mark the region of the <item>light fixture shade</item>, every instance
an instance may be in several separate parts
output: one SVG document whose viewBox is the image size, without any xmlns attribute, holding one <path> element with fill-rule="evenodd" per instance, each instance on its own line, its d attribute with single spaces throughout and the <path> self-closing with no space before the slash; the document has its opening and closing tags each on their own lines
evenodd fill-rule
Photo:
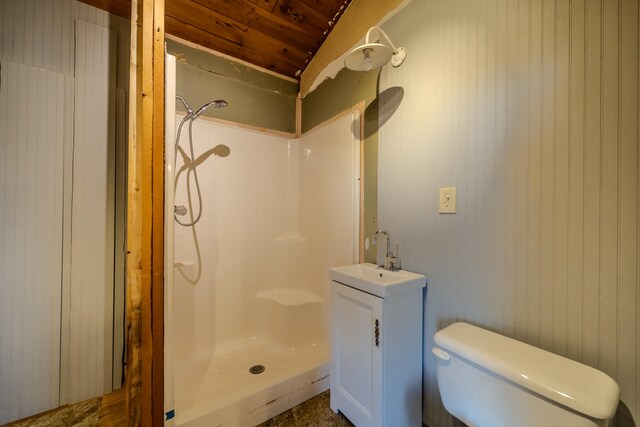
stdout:
<svg viewBox="0 0 640 427">
<path fill-rule="evenodd" d="M 390 47 L 379 43 L 367 43 L 352 50 L 345 59 L 345 66 L 349 69 L 356 71 L 368 71 L 385 65 L 391 58 L 393 53 Z"/>
<path fill-rule="evenodd" d="M 346 56 L 344 63 L 347 68 L 356 71 L 367 71 L 381 67 L 391 60 L 392 67 L 399 67 L 403 62 L 406 56 L 406 50 L 402 47 L 396 48 L 387 35 L 380 27 L 371 27 L 367 32 L 365 39 L 365 44 L 355 48 Z M 378 38 L 378 42 L 371 43 L 370 39 L 373 31 L 377 31 Z M 379 43 L 380 38 L 384 38 L 389 45 Z"/>
</svg>

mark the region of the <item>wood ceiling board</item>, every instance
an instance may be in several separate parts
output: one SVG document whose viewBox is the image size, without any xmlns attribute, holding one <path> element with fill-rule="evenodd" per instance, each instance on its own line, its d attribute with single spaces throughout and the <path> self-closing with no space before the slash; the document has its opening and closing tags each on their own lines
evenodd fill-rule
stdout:
<svg viewBox="0 0 640 427">
<path fill-rule="evenodd" d="M 167 16 L 199 29 L 210 33 L 218 38 L 227 40 L 249 50 L 257 51 L 293 66 L 300 67 L 309 57 L 308 53 L 274 39 L 212 10 L 188 0 L 168 1 L 166 7 Z M 206 46 L 218 51 L 215 46 Z"/>
<path fill-rule="evenodd" d="M 79 0 L 83 3 L 88 4 L 95 7 L 126 18 L 130 18 L 131 14 L 131 0 Z"/>
<path fill-rule="evenodd" d="M 269 12 L 272 12 L 278 2 L 275 0 L 246 0 L 250 3 L 257 6 L 262 8 Z"/>
<path fill-rule="evenodd" d="M 313 10 L 318 12 L 328 20 L 331 20 L 338 13 L 343 11 L 346 6 L 347 2 L 344 0 L 296 0 L 300 3 Z"/>
<path fill-rule="evenodd" d="M 319 40 L 317 33 L 312 35 L 302 30 L 297 26 L 293 24 L 286 18 L 281 18 L 259 7 L 254 6 L 247 1 L 230 1 L 210 0 L 191 0 L 194 2 L 213 10 L 227 17 L 233 17 L 233 20 L 252 28 L 284 43 L 299 47 L 302 50 L 306 52 L 310 51 L 314 52 L 320 47 L 322 40 Z"/>
<path fill-rule="evenodd" d="M 353 0 L 165 0 L 167 25 L 166 32 L 183 39 L 289 77 L 298 78 L 300 73 L 306 68 L 348 5 Z M 80 1 L 121 16 L 130 17 L 131 0 L 80 0 Z"/>
<path fill-rule="evenodd" d="M 314 26 L 307 20 L 301 17 L 299 22 L 288 15 L 279 11 L 280 0 L 276 4 L 272 13 L 268 11 L 252 4 L 247 0 L 185 0 L 194 2 L 202 5 L 234 20 L 250 26 L 256 16 L 260 16 L 262 20 L 266 20 L 285 25 L 289 28 L 317 39 L 322 33 L 321 29 Z M 166 0 L 169 1 L 177 1 L 175 0 Z"/>
<path fill-rule="evenodd" d="M 211 48 L 224 54 L 281 74 L 286 76 L 293 77 L 299 68 L 290 65 L 267 56 L 260 52 L 256 52 L 242 47 L 205 31 L 168 16 L 165 19 L 165 31 L 175 36 L 205 47 L 216 45 L 216 48 Z"/>
<path fill-rule="evenodd" d="M 278 38 L 286 43 L 297 44 L 305 50 L 313 50 L 314 52 L 321 46 L 322 42 L 318 35 L 310 34 L 293 25 L 287 17 L 278 17 L 259 8 L 255 10 L 255 20 L 250 23 L 251 26 L 262 31 L 267 32 L 273 36 Z"/>
<path fill-rule="evenodd" d="M 274 15 L 282 18 L 298 26 L 300 30 L 304 31 L 319 38 L 323 38 L 325 30 L 329 27 L 328 22 L 328 18 L 317 12 L 311 8 L 297 1 L 289 0 L 279 0 L 273 12 Z"/>
</svg>

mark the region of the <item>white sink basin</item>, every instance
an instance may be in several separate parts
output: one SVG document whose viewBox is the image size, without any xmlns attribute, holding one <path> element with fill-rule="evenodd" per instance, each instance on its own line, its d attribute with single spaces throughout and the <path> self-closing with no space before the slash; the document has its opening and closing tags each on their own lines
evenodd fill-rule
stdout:
<svg viewBox="0 0 640 427">
<path fill-rule="evenodd" d="M 329 275 L 332 280 L 374 295 L 384 298 L 390 295 L 410 290 L 424 287 L 426 284 L 426 276 L 402 270 L 396 271 L 392 271 L 386 270 L 374 264 L 366 263 L 330 268 Z"/>
</svg>

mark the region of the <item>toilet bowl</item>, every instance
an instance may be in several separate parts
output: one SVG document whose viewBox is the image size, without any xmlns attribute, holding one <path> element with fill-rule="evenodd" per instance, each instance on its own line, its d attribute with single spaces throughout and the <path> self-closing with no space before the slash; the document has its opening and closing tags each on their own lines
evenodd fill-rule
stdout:
<svg viewBox="0 0 640 427">
<path fill-rule="evenodd" d="M 450 325 L 434 335 L 435 346 L 432 350 L 437 360 L 437 381 L 443 403 L 448 412 L 470 427 L 549 427 L 553 426 L 572 427 L 607 427 L 614 415 L 619 401 L 619 386 L 613 379 L 596 369 L 518 341 L 462 322 Z"/>
</svg>

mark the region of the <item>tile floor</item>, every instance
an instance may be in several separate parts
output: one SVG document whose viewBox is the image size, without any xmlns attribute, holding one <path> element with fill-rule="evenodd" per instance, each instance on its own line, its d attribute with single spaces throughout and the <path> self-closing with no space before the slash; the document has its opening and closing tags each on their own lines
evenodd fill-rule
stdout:
<svg viewBox="0 0 640 427">
<path fill-rule="evenodd" d="M 101 398 L 97 398 L 70 405 L 9 424 L 4 427 L 49 427 L 70 426 L 87 427 L 118 426 L 124 424 L 123 409 L 119 407 L 124 405 L 124 393 L 118 394 L 114 393 Z M 341 414 L 336 414 L 329 408 L 329 392 L 327 391 L 262 424 L 258 427 L 305 427 L 309 426 L 326 427 L 353 427 L 348 419 Z"/>
<path fill-rule="evenodd" d="M 97 398 L 81 402 L 72 405 L 68 405 L 37 415 L 5 425 L 7 427 L 47 427 L 70 426 L 87 427 L 98 426 L 100 406 L 102 397 Z"/>
<path fill-rule="evenodd" d="M 305 427 L 309 426 L 328 427 L 350 427 L 354 425 L 345 417 L 340 413 L 336 414 L 330 409 L 329 402 L 329 390 L 295 407 L 290 410 L 271 419 L 259 425 L 258 427 Z"/>
<path fill-rule="evenodd" d="M 125 390 L 121 388 L 107 395 L 70 405 L 66 405 L 59 408 L 5 425 L 4 427 L 66 427 L 70 426 L 85 427 L 108 427 L 115 426 L 119 427 L 125 425 Z"/>
</svg>

